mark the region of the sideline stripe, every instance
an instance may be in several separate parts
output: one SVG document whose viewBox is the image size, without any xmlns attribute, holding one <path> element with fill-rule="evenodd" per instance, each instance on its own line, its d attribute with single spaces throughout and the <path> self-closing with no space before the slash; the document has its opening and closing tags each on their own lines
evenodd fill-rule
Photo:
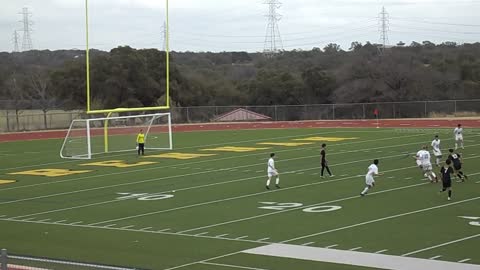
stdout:
<svg viewBox="0 0 480 270">
<path fill-rule="evenodd" d="M 271 244 L 266 246 L 251 249 L 243 251 L 243 253 L 269 256 L 313 261 L 367 267 L 382 269 L 405 270 L 445 269 L 454 270 L 480 270 L 480 265 L 466 264 L 459 263 L 407 257 L 370 253 L 313 247 L 283 244 Z"/>
</svg>

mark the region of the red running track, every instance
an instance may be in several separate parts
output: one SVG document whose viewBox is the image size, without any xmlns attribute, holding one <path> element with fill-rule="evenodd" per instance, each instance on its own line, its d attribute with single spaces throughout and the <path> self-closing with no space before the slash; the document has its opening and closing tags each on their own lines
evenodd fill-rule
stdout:
<svg viewBox="0 0 480 270">
<path fill-rule="evenodd" d="M 310 128 L 374 128 L 378 126 L 376 120 L 320 120 L 318 121 L 264 122 L 221 123 L 189 124 L 173 125 L 173 132 L 209 131 L 224 130 L 268 129 Z M 400 119 L 398 120 L 393 119 L 389 120 L 379 120 L 379 128 L 455 128 L 460 122 L 464 128 L 480 128 L 480 119 Z M 0 134 L 0 142 L 34 140 L 62 138 L 66 136 L 66 130 L 58 130 L 54 131 L 37 131 L 31 132 L 9 133 Z M 130 128 L 110 129 L 110 134 L 132 134 L 132 129 Z"/>
</svg>

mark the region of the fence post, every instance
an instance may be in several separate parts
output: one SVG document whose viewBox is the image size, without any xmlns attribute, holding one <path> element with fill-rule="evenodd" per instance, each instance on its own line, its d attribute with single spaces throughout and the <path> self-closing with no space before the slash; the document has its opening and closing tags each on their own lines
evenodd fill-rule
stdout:
<svg viewBox="0 0 480 270">
<path fill-rule="evenodd" d="M 334 121 L 335 119 L 335 104 L 333 104 L 332 109 L 332 115 Z"/>
<path fill-rule="evenodd" d="M 427 102 L 429 101 L 425 101 L 424 104 L 424 117 L 427 118 L 428 118 L 427 115 Z"/>
<path fill-rule="evenodd" d="M 277 118 L 277 105 L 274 105 L 274 121 L 278 121 Z"/>
<path fill-rule="evenodd" d="M 393 118 L 396 119 L 396 112 L 395 107 L 395 103 L 391 104 L 394 106 L 392 106 L 393 110 Z"/>
<path fill-rule="evenodd" d="M 6 249 L 2 249 L 1 252 L 0 256 L 0 260 L 1 270 L 7 270 L 7 262 L 8 264 L 7 257 L 7 251 Z"/>
<path fill-rule="evenodd" d="M 189 111 L 189 107 L 186 107 L 186 117 L 187 123 L 190 123 Z"/>
<path fill-rule="evenodd" d="M 455 100 L 454 103 L 454 117 L 458 116 L 457 115 L 457 100 Z"/>
<path fill-rule="evenodd" d="M 363 112 L 363 119 L 367 118 L 366 117 L 366 114 L 365 105 L 363 102 L 362 106 Z"/>
</svg>

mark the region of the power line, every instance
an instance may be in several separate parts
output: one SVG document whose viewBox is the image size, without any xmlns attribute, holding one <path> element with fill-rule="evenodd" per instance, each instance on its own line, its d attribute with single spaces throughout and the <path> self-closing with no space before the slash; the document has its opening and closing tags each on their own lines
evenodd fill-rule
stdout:
<svg viewBox="0 0 480 270">
<path fill-rule="evenodd" d="M 269 5 L 269 14 L 267 15 L 268 21 L 267 29 L 266 31 L 264 49 L 264 53 L 267 57 L 271 57 L 276 54 L 283 50 L 283 46 L 278 25 L 278 21 L 281 19 L 281 15 L 277 13 L 277 9 L 281 8 L 281 3 L 277 0 L 267 0 L 263 3 Z"/>
<path fill-rule="evenodd" d="M 34 23 L 29 19 L 32 17 L 32 13 L 30 13 L 27 7 L 24 7 L 21 12 L 22 18 L 23 29 L 20 31 L 23 31 L 22 47 L 22 51 L 28 51 L 33 49 L 33 45 L 31 35 L 32 30 L 31 27 Z"/>
</svg>

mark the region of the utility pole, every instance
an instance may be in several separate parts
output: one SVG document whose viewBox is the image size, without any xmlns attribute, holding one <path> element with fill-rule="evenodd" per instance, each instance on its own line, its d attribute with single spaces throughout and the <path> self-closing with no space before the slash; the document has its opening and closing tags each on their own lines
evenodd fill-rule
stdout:
<svg viewBox="0 0 480 270">
<path fill-rule="evenodd" d="M 276 11 L 281 7 L 281 3 L 277 0 L 265 0 L 264 4 L 268 5 L 269 9 L 269 13 L 266 16 L 268 20 L 267 28 L 266 32 L 264 48 L 264 55 L 267 57 L 272 57 L 276 54 L 283 50 L 283 45 L 280 34 L 278 23 L 282 16 Z"/>
<path fill-rule="evenodd" d="M 380 37 L 382 44 L 381 52 L 383 53 L 385 50 L 388 43 L 388 39 L 389 21 L 389 15 L 386 11 L 385 7 L 382 7 L 382 10 L 380 14 Z"/>
<path fill-rule="evenodd" d="M 14 46 L 13 52 L 17 52 L 21 51 L 19 49 L 19 36 L 17 30 L 15 30 L 13 34 L 13 38 Z"/>
<path fill-rule="evenodd" d="M 22 19 L 23 27 L 22 32 L 23 30 L 22 50 L 23 51 L 33 50 L 32 38 L 31 40 L 31 34 L 32 30 L 31 27 L 33 23 L 30 19 L 32 15 L 29 11 L 27 7 L 23 7 L 21 14 L 23 18 Z"/>
</svg>

